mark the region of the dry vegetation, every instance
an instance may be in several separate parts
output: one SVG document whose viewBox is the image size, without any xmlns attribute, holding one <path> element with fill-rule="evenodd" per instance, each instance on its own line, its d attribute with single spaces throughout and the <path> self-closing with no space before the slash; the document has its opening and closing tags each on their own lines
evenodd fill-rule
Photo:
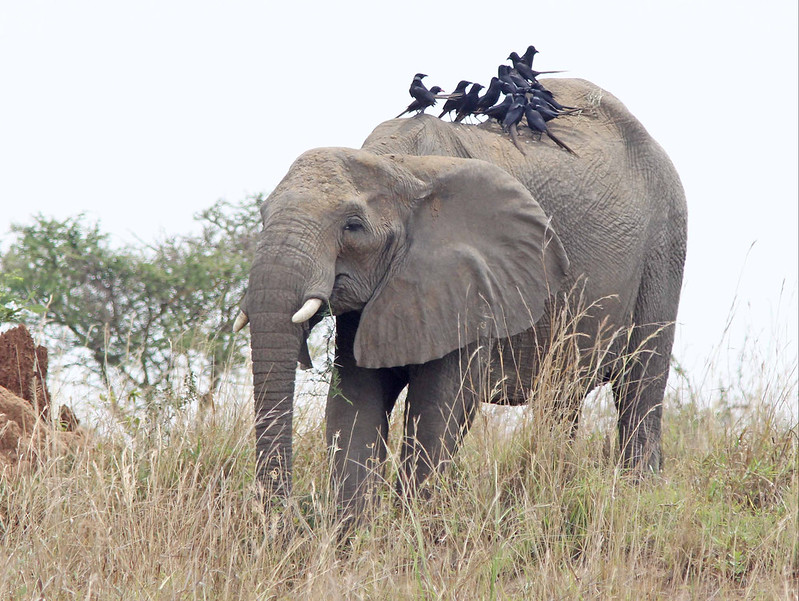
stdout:
<svg viewBox="0 0 799 601">
<path fill-rule="evenodd" d="M 327 465 L 321 416 L 313 402 L 296 420 L 295 496 L 284 511 L 265 511 L 253 480 L 254 462 L 251 407 L 244 384 L 218 403 L 215 416 L 183 412 L 162 424 L 134 431 L 104 428 L 94 433 L 89 444 L 68 454 L 40 454 L 35 467 L 6 468 L 0 479 L 0 599 L 694 599 L 796 599 L 799 574 L 797 425 L 785 406 L 796 402 L 794 369 L 738 390 L 728 389 L 700 399 L 683 378 L 670 387 L 664 413 L 664 472 L 637 482 L 616 467 L 614 411 L 606 395 L 600 394 L 584 407 L 581 430 L 573 446 L 542 417 L 541 407 L 487 409 L 478 419 L 450 472 L 432 484 L 429 499 L 399 501 L 387 485 L 369 520 L 354 533 L 344 535 L 326 491 Z"/>
</svg>

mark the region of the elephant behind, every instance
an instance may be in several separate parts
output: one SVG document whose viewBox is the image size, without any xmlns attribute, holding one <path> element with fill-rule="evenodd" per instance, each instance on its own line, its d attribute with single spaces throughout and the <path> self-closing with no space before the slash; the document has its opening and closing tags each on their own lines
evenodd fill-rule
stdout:
<svg viewBox="0 0 799 601">
<path fill-rule="evenodd" d="M 679 178 L 664 151 L 617 99 L 586 81 L 562 79 L 545 83 L 564 104 L 587 107 L 583 114 L 557 120 L 551 127 L 578 155 L 574 156 L 529 133 L 520 135 L 519 148 L 494 124 L 471 125 L 448 123 L 429 116 L 390 120 L 378 126 L 359 150 L 333 148 L 313 150 L 301 155 L 262 207 L 264 227 L 242 308 L 251 325 L 259 477 L 272 495 L 286 495 L 291 483 L 291 421 L 296 360 L 307 356 L 304 339 L 326 306 L 336 318 L 337 385 L 329 391 L 326 415 L 328 443 L 334 451 L 334 476 L 342 503 L 361 502 L 374 465 L 384 460 L 389 417 L 401 389 L 408 387 L 402 457 L 403 481 L 417 485 L 453 455 L 481 398 L 479 392 L 463 386 L 464 374 L 490 369 L 501 358 L 514 364 L 516 378 L 505 379 L 501 402 L 524 402 L 558 308 L 572 302 L 566 293 L 577 289 L 589 308 L 576 325 L 588 350 L 601 333 L 629 328 L 629 336 L 614 340 L 589 387 L 611 381 L 619 415 L 619 434 L 626 466 L 659 470 L 661 408 L 672 345 L 686 249 L 686 204 Z M 622 359 L 636 350 L 634 361 Z"/>
</svg>

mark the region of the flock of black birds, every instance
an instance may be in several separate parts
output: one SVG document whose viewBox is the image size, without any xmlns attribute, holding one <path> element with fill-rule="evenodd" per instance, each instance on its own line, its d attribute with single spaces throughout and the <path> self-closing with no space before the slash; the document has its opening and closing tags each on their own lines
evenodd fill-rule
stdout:
<svg viewBox="0 0 799 601">
<path fill-rule="evenodd" d="M 502 64 L 498 68 L 498 75 L 492 78 L 484 94 L 480 95 L 483 85 L 465 80 L 460 81 L 451 94 L 442 94 L 443 90 L 438 86 L 427 88 L 422 81 L 427 75 L 419 72 L 414 76 L 409 91 L 414 100 L 397 117 L 413 112 L 421 115 L 428 108 L 434 106 L 439 99 L 447 99 L 438 118 L 455 113 L 454 122 L 459 122 L 471 115 L 483 115 L 496 120 L 511 137 L 515 145 L 521 150 L 517 142 L 518 126 L 524 117 L 529 128 L 540 136 L 545 134 L 560 147 L 572 154 L 577 154 L 550 131 L 547 122 L 560 116 L 574 113 L 583 109 L 561 105 L 555 99 L 553 93 L 545 88 L 537 79 L 538 75 L 559 73 L 563 71 L 537 71 L 532 68 L 533 59 L 538 52 L 531 44 L 522 56 L 513 51 L 506 59 L 512 61 L 512 66 Z M 499 101 L 501 94 L 505 94 L 504 100 Z"/>
</svg>

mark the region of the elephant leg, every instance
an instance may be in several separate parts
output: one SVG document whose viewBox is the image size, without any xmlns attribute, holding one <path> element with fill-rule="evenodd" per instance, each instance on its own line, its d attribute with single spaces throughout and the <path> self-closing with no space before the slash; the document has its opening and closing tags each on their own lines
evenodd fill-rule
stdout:
<svg viewBox="0 0 799 601">
<path fill-rule="evenodd" d="M 455 350 L 443 358 L 410 368 L 400 472 L 397 488 L 400 494 L 415 494 L 428 476 L 434 471 L 441 471 L 449 463 L 471 423 L 486 383 L 483 357 L 469 349 Z"/>
<path fill-rule="evenodd" d="M 335 359 L 336 373 L 329 390 L 326 411 L 326 442 L 332 454 L 331 486 L 336 493 L 342 512 L 353 512 L 358 516 L 363 510 L 372 490 L 380 477 L 380 468 L 386 457 L 386 443 L 388 435 L 388 419 L 399 394 L 407 382 L 402 371 L 393 369 L 366 369 L 357 366 L 353 355 L 353 342 L 360 316 L 354 312 L 337 317 L 336 349 Z"/>
<path fill-rule="evenodd" d="M 646 471 L 658 471 L 661 466 L 661 433 L 662 403 L 668 367 L 668 353 L 664 359 L 659 354 L 660 350 L 647 343 L 647 337 L 651 340 L 657 330 L 657 326 L 636 326 L 631 339 L 634 346 L 630 350 L 631 355 L 624 359 L 625 365 L 623 373 L 620 378 L 615 378 L 612 385 L 618 413 L 618 431 L 623 464 L 629 468 Z"/>
<path fill-rule="evenodd" d="M 669 259 L 667 253 L 663 253 L 647 263 L 633 314 L 634 327 L 626 353 L 620 359 L 621 363 L 615 370 L 612 386 L 618 413 L 619 439 L 623 462 L 626 467 L 641 471 L 659 471 L 662 466 L 661 439 L 662 406 L 667 379 L 674 337 L 674 331 L 682 274 L 680 261 Z"/>
<path fill-rule="evenodd" d="M 549 381 L 552 373 L 575 372 L 571 356 L 559 348 L 559 343 L 552 340 L 552 315 L 566 310 L 564 306 L 548 307 L 543 319 L 532 328 L 513 337 L 503 350 L 503 365 L 496 378 L 513 391 L 505 396 L 510 399 L 509 404 L 516 405 L 531 402 L 537 405 L 546 421 L 554 429 L 568 432 L 572 440 L 576 435 L 583 401 L 592 384 L 587 382 L 581 385 L 578 378 L 568 377 L 568 381 L 560 376 L 556 382 Z M 586 348 L 581 350 L 581 355 L 591 354 L 592 344 L 586 344 Z M 558 332 L 558 337 L 571 334 Z M 542 364 L 547 373 L 541 374 Z M 565 358 L 561 359 L 561 352 Z"/>
</svg>

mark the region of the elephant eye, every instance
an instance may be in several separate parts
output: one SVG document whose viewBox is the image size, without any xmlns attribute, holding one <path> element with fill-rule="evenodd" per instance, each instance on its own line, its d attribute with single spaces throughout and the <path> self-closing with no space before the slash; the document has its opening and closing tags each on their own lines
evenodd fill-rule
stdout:
<svg viewBox="0 0 799 601">
<path fill-rule="evenodd" d="M 359 232 L 364 230 L 365 228 L 364 224 L 360 218 L 356 217 L 352 217 L 347 220 L 344 226 L 344 231 L 355 232 Z"/>
</svg>

